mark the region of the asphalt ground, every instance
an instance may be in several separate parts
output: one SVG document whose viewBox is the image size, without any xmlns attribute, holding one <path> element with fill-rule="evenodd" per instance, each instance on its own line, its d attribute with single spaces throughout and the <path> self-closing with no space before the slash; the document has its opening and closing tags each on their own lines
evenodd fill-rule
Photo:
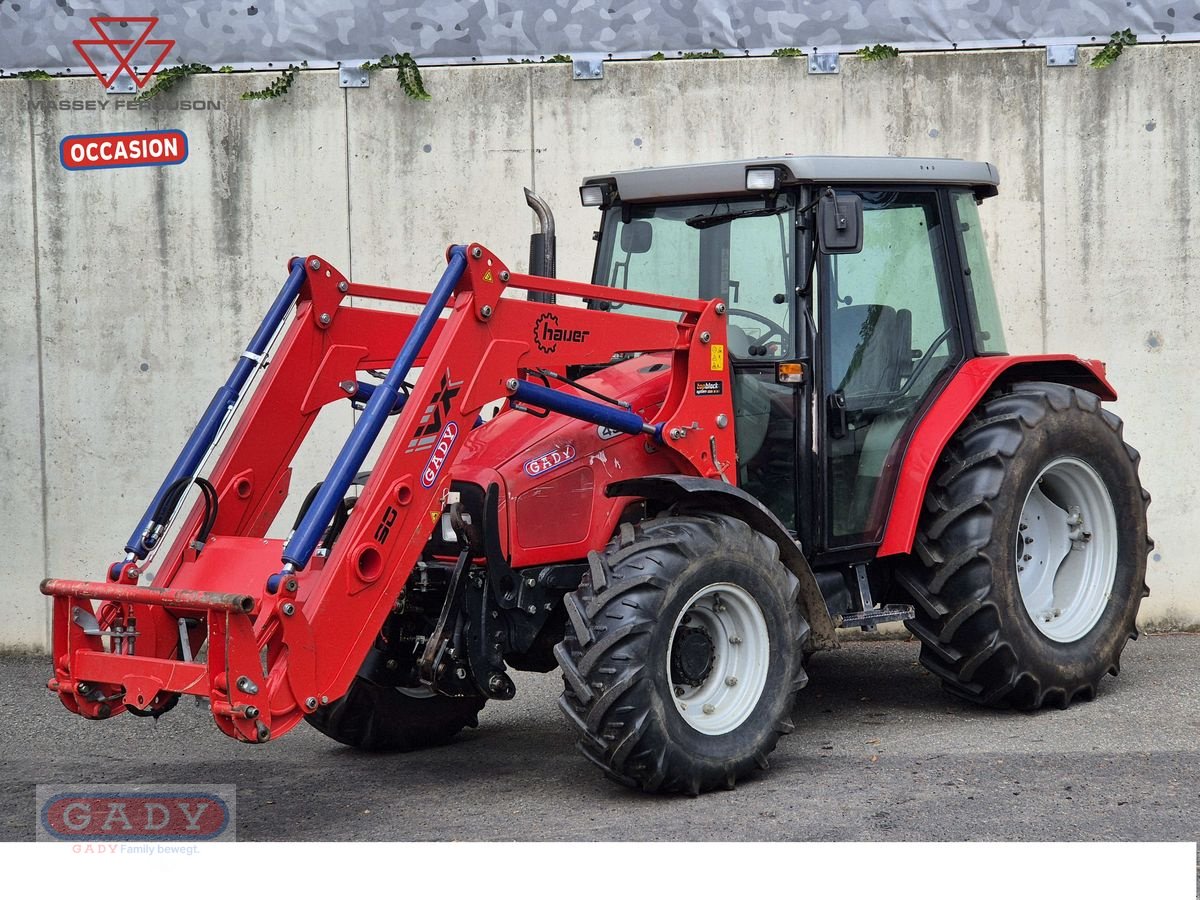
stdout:
<svg viewBox="0 0 1200 900">
<path fill-rule="evenodd" d="M 265 746 L 240 745 L 217 732 L 207 711 L 186 700 L 158 722 L 126 716 L 97 723 L 71 716 L 44 686 L 50 670 L 48 658 L 0 658 L 0 772 L 0 841 L 33 840 L 36 783 L 236 784 L 239 841 L 479 840 L 1038 841 L 1086 840 L 1197 841 L 1200 830 L 1200 635 L 1144 636 L 1126 650 L 1121 677 L 1106 679 L 1095 702 L 1031 714 L 977 709 L 952 698 L 917 663 L 917 644 L 904 641 L 856 642 L 810 660 L 810 681 L 796 707 L 797 730 L 771 755 L 771 769 L 737 787 L 695 798 L 646 796 L 605 780 L 579 753 L 557 707 L 560 676 L 517 674 L 517 699 L 487 706 L 479 724 L 448 747 L 401 755 L 368 755 L 342 747 L 304 725 Z"/>
</svg>

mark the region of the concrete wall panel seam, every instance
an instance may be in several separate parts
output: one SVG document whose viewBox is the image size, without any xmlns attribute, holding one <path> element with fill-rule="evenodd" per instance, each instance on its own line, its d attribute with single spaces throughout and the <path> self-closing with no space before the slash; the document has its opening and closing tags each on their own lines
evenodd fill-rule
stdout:
<svg viewBox="0 0 1200 900">
<path fill-rule="evenodd" d="M 49 545 L 46 539 L 49 529 L 49 515 L 47 495 L 46 435 L 45 422 L 45 348 L 42 326 L 42 297 L 40 271 L 40 250 L 37 201 L 38 193 L 36 163 L 32 151 L 30 157 L 32 241 L 32 259 L 34 283 L 35 329 L 37 344 L 37 371 L 38 447 L 38 477 L 41 487 L 40 513 L 43 537 L 42 546 L 42 576 L 47 577 L 49 573 Z M 45 609 L 45 647 L 50 647 L 52 639 L 52 603 L 48 599 L 41 601 Z M 29 116 L 29 139 L 31 149 L 34 143 L 33 119 Z M 32 84 L 28 95 L 32 96 Z"/>
</svg>

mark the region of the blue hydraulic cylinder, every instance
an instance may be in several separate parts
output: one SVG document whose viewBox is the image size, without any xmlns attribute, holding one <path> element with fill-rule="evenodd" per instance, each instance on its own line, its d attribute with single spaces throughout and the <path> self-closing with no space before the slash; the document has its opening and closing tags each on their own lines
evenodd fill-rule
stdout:
<svg viewBox="0 0 1200 900">
<path fill-rule="evenodd" d="M 660 428 L 647 424 L 640 416 L 621 408 L 585 399 L 532 382 L 514 379 L 509 384 L 511 398 L 518 402 L 525 403 L 628 434 L 645 434 L 660 438 Z"/>
<path fill-rule="evenodd" d="M 356 407 L 367 404 L 377 388 L 377 385 L 366 382 L 357 381 L 355 391 L 349 398 Z M 406 396 L 400 395 L 396 399 L 390 414 L 396 414 L 402 410 L 406 401 Z"/>
<path fill-rule="evenodd" d="M 298 570 L 306 566 L 337 506 L 342 500 L 401 395 L 401 388 L 423 346 L 459 282 L 467 264 L 465 247 L 455 246 L 450 253 L 447 268 L 425 305 L 394 363 L 382 383 L 375 386 L 364 409 L 316 496 L 285 547 L 282 556 L 284 563 Z"/>
<path fill-rule="evenodd" d="M 292 262 L 289 276 L 265 317 L 225 383 L 216 393 L 126 544 L 125 551 L 140 560 L 146 557 L 159 538 L 163 527 L 168 523 L 182 494 L 159 514 L 159 521 L 155 521 L 155 512 L 164 496 L 178 482 L 194 477 L 204 458 L 215 442 L 225 417 L 234 406 L 254 371 L 258 368 L 272 340 L 298 296 L 306 275 L 305 262 L 301 257 Z"/>
</svg>

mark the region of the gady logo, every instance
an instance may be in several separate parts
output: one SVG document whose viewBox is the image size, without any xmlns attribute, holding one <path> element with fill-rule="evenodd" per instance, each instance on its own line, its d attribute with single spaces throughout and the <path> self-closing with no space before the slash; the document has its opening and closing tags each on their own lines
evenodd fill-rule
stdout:
<svg viewBox="0 0 1200 900">
<path fill-rule="evenodd" d="M 66 786 L 39 785 L 37 789 L 38 809 L 37 840 L 62 841 L 228 841 L 234 839 L 233 786 L 150 785 L 146 786 L 120 785 Z"/>
<path fill-rule="evenodd" d="M 139 89 L 145 86 L 174 47 L 175 41 L 163 39 L 150 40 L 149 36 L 159 21 L 157 17 L 122 17 L 98 16 L 88 20 L 99 35 L 99 39 L 75 39 L 73 44 L 81 56 L 88 64 L 96 76 L 106 88 L 111 87 L 121 73 L 125 72 L 131 77 Z M 115 66 L 110 76 L 104 75 L 93 56 L 100 47 L 108 48 L 115 60 Z M 139 76 L 134 67 L 134 58 L 144 46 L 157 53 L 144 74 Z M 128 25 L 133 38 L 117 38 L 112 35 L 113 30 Z"/>
<path fill-rule="evenodd" d="M 449 420 L 442 431 L 422 473 L 421 482 L 424 487 L 430 488 L 434 485 L 441 470 L 445 464 L 451 450 L 459 434 L 458 424 Z"/>
<path fill-rule="evenodd" d="M 525 473 L 532 478 L 542 475 L 567 463 L 576 458 L 577 452 L 573 445 L 568 444 L 560 448 L 556 448 L 538 457 L 526 461 L 523 466 Z"/>
<path fill-rule="evenodd" d="M 591 331 L 579 329 L 565 329 L 560 326 L 560 321 L 556 314 L 547 312 L 541 315 L 536 319 L 533 328 L 534 341 L 539 350 L 545 353 L 553 353 L 557 350 L 558 342 L 583 343 Z"/>
</svg>

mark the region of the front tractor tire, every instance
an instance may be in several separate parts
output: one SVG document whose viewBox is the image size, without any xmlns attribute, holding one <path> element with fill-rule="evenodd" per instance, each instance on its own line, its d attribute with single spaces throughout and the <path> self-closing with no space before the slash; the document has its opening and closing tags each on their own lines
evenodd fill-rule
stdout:
<svg viewBox="0 0 1200 900">
<path fill-rule="evenodd" d="M 738 519 L 716 513 L 663 517 L 623 527 L 604 552 L 589 554 L 589 571 L 578 589 L 565 598 L 568 617 L 565 639 L 554 650 L 565 679 L 560 706 L 579 735 L 578 748 L 608 776 L 624 785 L 650 792 L 681 792 L 695 795 L 718 787 L 730 789 L 755 768 L 763 769 L 780 736 L 792 730 L 790 711 L 796 693 L 806 682 L 800 652 L 809 630 L 797 602 L 798 578 L 780 561 L 777 544 Z"/>
<path fill-rule="evenodd" d="M 1105 674 L 1118 674 L 1121 654 L 1129 639 L 1137 637 L 1135 618 L 1147 588 L 1144 581 L 1147 554 L 1153 545 L 1147 534 L 1146 513 L 1149 497 L 1138 482 L 1138 454 L 1123 441 L 1121 420 L 1102 408 L 1098 397 L 1084 390 L 1053 383 L 1024 383 L 978 407 L 950 442 L 932 476 L 910 561 L 898 578 L 915 600 L 916 617 L 906 625 L 922 644 L 921 661 L 953 693 L 981 704 L 1034 710 L 1048 704 L 1064 709 L 1077 699 L 1092 700 Z"/>
<path fill-rule="evenodd" d="M 368 752 L 405 752 L 443 745 L 447 743 L 464 728 L 478 726 L 478 713 L 486 703 L 483 697 L 449 697 L 421 687 L 411 688 L 378 685 L 357 675 L 346 694 L 305 718 L 315 729 L 340 743 Z"/>
</svg>

